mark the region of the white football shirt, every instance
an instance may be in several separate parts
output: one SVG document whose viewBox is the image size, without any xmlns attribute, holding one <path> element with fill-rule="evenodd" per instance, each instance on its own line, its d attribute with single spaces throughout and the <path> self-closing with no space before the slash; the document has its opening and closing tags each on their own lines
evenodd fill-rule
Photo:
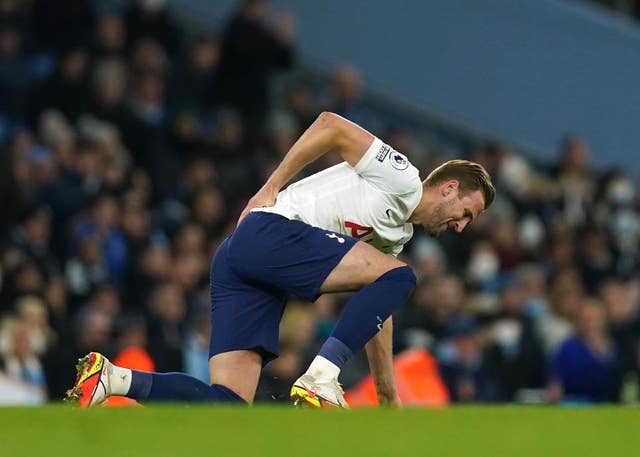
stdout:
<svg viewBox="0 0 640 457">
<path fill-rule="evenodd" d="M 394 150 L 376 137 L 368 149 L 354 168 L 345 161 L 292 184 L 278 194 L 276 204 L 271 207 L 256 208 L 252 210 L 279 214 L 289 219 L 302 221 L 313 226 L 355 237 L 370 244 L 382 252 L 396 256 L 401 252 L 404 244 L 411 239 L 413 232 L 412 224 L 406 222 L 420 201 L 422 194 L 422 183 L 417 170 L 404 155 Z"/>
</svg>

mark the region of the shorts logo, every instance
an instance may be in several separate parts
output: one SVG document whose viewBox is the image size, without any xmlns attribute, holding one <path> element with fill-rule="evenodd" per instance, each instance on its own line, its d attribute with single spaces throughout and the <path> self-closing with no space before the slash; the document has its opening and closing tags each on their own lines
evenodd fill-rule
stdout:
<svg viewBox="0 0 640 457">
<path fill-rule="evenodd" d="M 399 170 L 404 170 L 408 168 L 409 163 L 407 157 L 402 154 L 394 150 L 390 155 L 390 162 L 393 167 Z"/>
<path fill-rule="evenodd" d="M 345 239 L 339 236 L 334 233 L 326 233 L 325 235 L 330 238 L 335 239 L 341 244 L 345 243 Z"/>
<path fill-rule="evenodd" d="M 388 145 L 383 144 L 378 152 L 376 156 L 376 158 L 379 162 L 383 162 L 386 157 L 391 149 Z"/>
</svg>

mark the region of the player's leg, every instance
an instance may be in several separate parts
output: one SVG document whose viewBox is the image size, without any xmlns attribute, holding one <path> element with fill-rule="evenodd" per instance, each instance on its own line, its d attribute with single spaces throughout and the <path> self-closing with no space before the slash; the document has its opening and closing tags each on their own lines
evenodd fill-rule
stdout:
<svg viewBox="0 0 640 457">
<path fill-rule="evenodd" d="M 119 367 L 110 363 L 101 353 L 90 353 L 78 362 L 78 379 L 74 388 L 69 391 L 67 397 L 78 401 L 81 406 L 89 406 L 101 403 L 112 395 L 125 396 L 140 401 L 185 401 L 242 402 L 251 403 L 255 395 L 263 359 L 258 352 L 250 350 L 237 350 L 215 355 L 210 359 L 211 385 L 182 373 L 150 373 Z"/>
<path fill-rule="evenodd" d="M 73 387 L 67 393 L 67 398 L 78 401 L 82 407 L 101 403 L 111 395 L 121 395 L 141 401 L 252 401 L 255 391 L 264 354 L 268 360 L 275 356 L 269 349 L 277 353 L 277 346 L 273 350 L 273 340 L 277 340 L 277 326 L 284 304 L 281 296 L 273 297 L 270 293 L 244 286 L 226 266 L 227 239 L 218 248 L 212 267 L 212 274 L 216 274 L 217 281 L 212 281 L 212 332 L 214 337 L 212 341 L 210 366 L 215 366 L 217 374 L 212 373 L 212 386 L 182 373 L 148 373 L 115 366 L 99 353 L 91 353 L 80 360 L 77 366 L 78 375 Z M 273 327 L 275 321 L 276 334 L 268 339 L 266 352 L 258 352 L 247 350 L 232 352 L 237 349 L 261 348 L 261 324 L 270 324 L 269 332 Z M 261 315 L 260 308 L 262 304 L 268 305 L 261 312 L 272 312 L 275 316 L 269 319 Z M 258 305 L 258 312 L 251 316 L 252 307 L 245 304 Z M 233 371 L 237 377 L 233 380 Z M 250 315 L 243 314 L 246 310 Z"/>
<path fill-rule="evenodd" d="M 210 371 L 210 380 L 212 384 L 227 386 L 241 397 L 248 403 L 252 403 L 257 387 L 263 363 L 263 358 L 257 351 L 251 350 L 236 350 L 213 355 L 210 359 L 209 363 Z"/>
<path fill-rule="evenodd" d="M 367 342 L 381 330 L 384 323 L 394 310 L 405 303 L 415 287 L 416 278 L 410 267 L 394 258 L 384 254 L 362 242 L 358 242 L 349 250 L 326 278 L 320 289 L 322 293 L 359 290 L 347 303 L 335 327 L 304 375 L 292 387 L 292 397 L 314 404 L 318 398 L 308 395 L 309 390 L 330 402 L 345 406 L 336 380 L 342 367 L 353 354 L 363 348 Z"/>
<path fill-rule="evenodd" d="M 276 357 L 279 320 L 286 302 L 286 295 L 281 291 L 261 288 L 244 282 L 231 268 L 227 260 L 229 239 L 225 239 L 218 249 L 212 263 L 210 287 L 211 301 L 210 385 L 180 373 L 152 374 L 133 372 L 131 386 L 126 396 L 157 401 L 243 401 L 251 404 L 254 398 L 262 365 Z"/>
<path fill-rule="evenodd" d="M 139 372 L 132 370 L 131 384 L 124 395 L 140 400 L 157 401 L 182 401 L 243 402 L 252 403 L 255 395 L 263 360 L 259 352 L 251 350 L 237 350 L 214 355 L 210 359 L 210 385 L 182 373 L 151 373 Z"/>
<path fill-rule="evenodd" d="M 253 402 L 262 366 L 278 356 L 278 340 L 279 324 L 287 299 L 287 293 L 269 284 L 262 285 L 248 282 L 236 272 L 228 260 L 227 244 L 212 263 L 210 291 L 212 308 L 211 314 L 210 367 L 210 380 L 212 384 L 224 386 L 237 394 L 245 401 L 249 403 Z M 254 252 L 248 251 L 243 259 L 243 263 L 252 263 Z M 241 245 L 245 242 L 235 232 L 229 240 L 233 239 Z"/>
<path fill-rule="evenodd" d="M 395 309 L 404 304 L 414 287 L 416 279 L 411 269 L 403 263 L 374 249 L 370 246 L 351 237 L 314 227 L 299 221 L 291 221 L 272 214 L 254 213 L 246 218 L 236 231 L 229 245 L 229 260 L 232 269 L 248 281 L 265 286 L 269 284 L 313 302 L 321 293 L 359 290 L 348 303 L 333 333 L 310 368 L 330 380 L 335 380 L 342 366 L 351 355 L 362 348 L 381 328 L 383 323 Z M 340 401 L 339 395 L 335 401 Z"/>
<path fill-rule="evenodd" d="M 329 293 L 353 291 L 359 290 L 363 287 L 372 283 L 389 271 L 397 268 L 406 267 L 405 263 L 391 256 L 382 253 L 368 244 L 363 242 L 358 242 L 346 252 L 337 265 L 333 268 L 320 287 L 320 294 Z"/>
<path fill-rule="evenodd" d="M 395 310 L 407 301 L 415 286 L 416 278 L 411 268 L 404 263 L 379 251 L 365 243 L 359 241 L 342 259 L 325 280 L 320 289 L 322 293 L 354 290 L 358 290 L 347 303 L 329 338 L 323 345 L 318 355 L 330 361 L 334 366 L 331 374 L 337 375 L 338 371 L 354 353 L 358 351 L 377 333 L 381 330 L 383 324 Z M 311 370 L 316 367 L 312 364 Z"/>
<path fill-rule="evenodd" d="M 103 403 L 111 395 L 125 396 L 140 401 L 200 401 L 241 402 L 245 400 L 226 386 L 218 385 L 209 385 L 197 379 L 182 373 L 151 373 L 128 369 L 114 365 L 100 353 L 91 352 L 79 360 L 76 367 L 78 375 L 73 387 L 67 391 L 66 399 L 78 402 L 81 406 L 86 407 Z"/>
</svg>

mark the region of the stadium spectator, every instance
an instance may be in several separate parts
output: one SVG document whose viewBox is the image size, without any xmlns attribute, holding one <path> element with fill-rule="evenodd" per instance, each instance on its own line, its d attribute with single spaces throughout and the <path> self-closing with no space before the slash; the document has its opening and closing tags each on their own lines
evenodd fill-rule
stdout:
<svg viewBox="0 0 640 457">
<path fill-rule="evenodd" d="M 622 376 L 632 374 L 638 369 L 637 356 L 638 344 L 640 333 L 640 324 L 639 303 L 634 299 L 632 285 L 619 279 L 609 279 L 601 284 L 598 297 L 602 302 L 605 309 L 611 337 L 619 351 Z M 620 390 L 622 386 L 617 386 L 616 391 Z"/>
<path fill-rule="evenodd" d="M 450 325 L 466 314 L 465 304 L 466 298 L 463 285 L 457 277 L 451 275 L 436 276 L 430 281 L 421 283 L 417 287 L 411 304 L 400 311 L 402 325 L 425 329 L 434 338 L 439 339 L 443 337 Z M 402 314 L 406 311 L 406 315 Z"/>
<path fill-rule="evenodd" d="M 183 348 L 184 368 L 185 373 L 206 383 L 210 382 L 208 357 L 209 359 L 209 343 L 210 337 L 209 312 L 201 310 L 191 319 L 191 324 L 186 335 Z"/>
<path fill-rule="evenodd" d="M 225 27 L 222 36 L 222 54 L 219 71 L 219 78 L 221 102 L 235 107 L 242 115 L 247 134 L 261 131 L 265 118 L 271 107 L 269 88 L 271 76 L 274 70 L 292 68 L 294 56 L 292 44 L 295 33 L 295 19 L 291 13 L 279 13 L 271 27 L 267 22 L 270 11 L 269 0 L 244 0 L 235 15 Z"/>
<path fill-rule="evenodd" d="M 614 390 L 619 373 L 620 353 L 606 331 L 606 315 L 601 303 L 594 300 L 589 300 L 582 304 L 577 320 L 577 334 L 563 343 L 559 350 L 554 356 L 551 363 L 551 384 L 549 390 L 551 401 L 578 402 L 603 402 L 615 399 L 617 394 Z"/>
<path fill-rule="evenodd" d="M 250 194 L 247 183 L 256 181 L 256 164 L 251 160 L 246 160 L 252 158 L 252 149 L 248 149 L 245 133 L 246 127 L 237 112 L 233 109 L 226 107 L 217 110 L 215 118 L 215 129 L 213 138 L 206 155 L 211 159 L 217 168 L 218 181 L 221 189 L 225 196 L 238 195 L 246 196 Z"/>
<path fill-rule="evenodd" d="M 585 141 L 578 137 L 570 136 L 561 142 L 560 161 L 554 173 L 560 188 L 560 198 L 559 205 L 566 221 L 573 227 L 586 222 L 587 213 L 593 201 L 595 189 L 596 177 L 590 168 L 589 161 L 590 152 Z"/>
<path fill-rule="evenodd" d="M 8 252 L 8 257 L 4 259 L 6 263 L 4 273 L 8 285 L 3 287 L 0 304 L 0 311 L 10 311 L 14 310 L 16 301 L 23 296 L 32 295 L 38 296 L 43 292 L 45 284 L 45 279 L 37 266 L 30 262 L 22 260 L 19 255 L 15 252 Z"/>
<path fill-rule="evenodd" d="M 20 166 L 16 157 L 8 149 L 5 144 L 0 147 L 0 216 L 5 223 L 0 228 L 0 235 L 3 241 L 7 239 L 8 233 L 12 230 L 14 225 L 18 220 L 20 215 L 28 205 L 26 201 L 26 197 L 21 191 L 18 181 L 16 170 Z"/>
<path fill-rule="evenodd" d="M 126 12 L 125 19 L 129 42 L 135 42 L 140 39 L 149 38 L 159 43 L 168 53 L 172 55 L 177 52 L 180 41 L 180 30 L 175 26 L 175 21 L 168 8 L 166 0 L 137 0 L 130 3 L 130 7 Z"/>
<path fill-rule="evenodd" d="M 172 372 L 183 370 L 183 358 L 182 349 L 184 334 L 184 324 L 183 320 L 187 311 L 184 297 L 180 286 L 172 283 L 167 283 L 159 286 L 153 291 L 149 305 L 150 320 L 149 325 L 149 352 L 153 359 L 158 370 Z"/>
<path fill-rule="evenodd" d="M 596 292 L 602 282 L 614 276 L 616 271 L 616 260 L 614 255 L 608 244 L 605 234 L 600 231 L 592 229 L 583 234 L 579 244 L 579 253 L 578 264 L 582 278 L 588 292 L 592 294 Z"/>
<path fill-rule="evenodd" d="M 25 97 L 31 84 L 36 78 L 35 66 L 32 58 L 24 52 L 24 38 L 20 30 L 15 26 L 0 23 L 0 111 L 6 115 L 20 115 L 24 112 Z"/>
<path fill-rule="evenodd" d="M 65 267 L 65 274 L 67 282 L 69 286 L 71 305 L 75 308 L 86 300 L 94 289 L 99 285 L 110 279 L 101 245 L 100 239 L 95 235 L 86 235 L 79 238 L 77 245 L 77 256 L 70 258 Z"/>
<path fill-rule="evenodd" d="M 54 3 L 47 0 L 34 0 L 32 8 L 32 17 L 35 40 L 39 48 L 46 51 L 59 51 L 74 43 L 89 42 L 94 26 L 94 13 L 89 0 L 61 0 Z"/>
<path fill-rule="evenodd" d="M 215 38 L 210 36 L 202 36 L 195 41 L 188 50 L 187 62 L 182 62 L 179 68 L 175 71 L 171 88 L 173 96 L 172 102 L 177 115 L 193 116 L 195 122 L 197 122 L 199 131 L 205 130 L 207 126 L 207 118 L 212 109 L 216 106 L 220 97 L 217 79 L 217 72 L 221 54 L 219 41 Z"/>
<path fill-rule="evenodd" d="M 446 330 L 441 341 L 435 349 L 435 354 L 440 370 L 440 374 L 449 392 L 450 399 L 455 402 L 471 402 L 476 401 L 485 402 L 498 401 L 500 397 L 497 384 L 497 375 L 487 363 L 484 357 L 478 325 L 473 318 L 463 317 L 452 321 Z"/>
<path fill-rule="evenodd" d="M 215 186 L 208 186 L 202 188 L 196 192 L 191 201 L 191 212 L 193 221 L 204 228 L 208 237 L 218 237 L 228 221 L 222 219 L 225 212 L 225 202 L 222 194 Z"/>
<path fill-rule="evenodd" d="M 74 44 L 61 51 L 57 72 L 34 89 L 29 96 L 27 117 L 34 126 L 41 115 L 46 109 L 54 108 L 62 112 L 67 119 L 74 122 L 89 109 L 90 94 L 88 84 L 89 56 L 88 51 L 84 45 Z"/>
<path fill-rule="evenodd" d="M 295 81 L 287 87 L 284 97 L 284 108 L 295 118 L 299 129 L 297 134 L 300 134 L 307 129 L 319 114 L 321 110 L 313 96 L 311 89 L 308 85 L 301 81 Z"/>
<path fill-rule="evenodd" d="M 86 352 L 88 347 L 99 347 L 107 353 L 112 353 L 113 345 L 111 338 L 114 323 L 111 315 L 100 310 L 96 309 L 89 305 L 85 305 L 76 312 L 77 319 L 75 323 L 76 330 L 75 343 L 76 341 L 75 354 L 76 360 L 82 352 Z"/>
<path fill-rule="evenodd" d="M 43 401 L 46 396 L 46 382 L 43 368 L 34 345 L 33 339 L 30 334 L 28 324 L 21 319 L 5 319 L 2 323 L 2 335 L 3 333 L 1 356 L 2 371 L 12 379 L 30 386 L 36 389 L 40 394 L 32 400 L 39 403 Z"/>
<path fill-rule="evenodd" d="M 17 255 L 19 255 L 23 261 L 29 261 L 36 265 L 42 274 L 46 277 L 59 271 L 59 266 L 57 260 L 51 253 L 49 244 L 51 233 L 51 218 L 50 211 L 45 206 L 35 206 L 25 211 L 22 217 L 22 222 L 13 232 L 10 236 L 9 244 L 5 247 L 8 251 L 15 250 Z"/>
<path fill-rule="evenodd" d="M 119 59 L 112 58 L 99 60 L 94 66 L 93 73 L 93 93 L 91 109 L 91 114 L 98 119 L 109 123 L 117 128 L 122 136 L 130 134 L 128 130 L 130 123 L 129 114 L 126 108 L 124 100 L 126 88 L 127 70 L 125 63 Z"/>
<path fill-rule="evenodd" d="M 113 197 L 107 194 L 102 194 L 93 203 L 90 216 L 78 222 L 73 233 L 73 242 L 89 238 L 97 241 L 100 251 L 100 257 L 104 259 L 104 266 L 106 270 L 107 278 L 117 279 L 121 277 L 126 267 L 126 244 L 122 233 L 119 227 L 121 214 L 119 202 Z M 72 243 L 72 253 L 75 247 Z"/>
<path fill-rule="evenodd" d="M 362 82 L 360 73 L 354 66 L 346 65 L 335 70 L 332 76 L 332 91 L 327 106 L 327 110 L 335 112 L 360 125 L 367 125 L 367 120 L 361 106 L 362 96 Z"/>
<path fill-rule="evenodd" d="M 500 293 L 499 311 L 488 319 L 484 358 L 488 369 L 495 375 L 496 391 L 496 401 L 513 401 L 521 389 L 533 388 L 540 389 L 544 387 L 546 382 L 546 371 L 544 350 L 535 332 L 534 321 L 525 312 L 524 303 L 524 288 L 518 277 L 507 280 Z"/>
<path fill-rule="evenodd" d="M 95 36 L 95 42 L 93 50 L 94 56 L 98 58 L 121 58 L 125 57 L 127 39 L 125 26 L 123 17 L 115 11 L 104 14 L 97 18 L 97 22 Z"/>
<path fill-rule="evenodd" d="M 49 279 L 44 296 L 47 308 L 52 335 L 52 339 L 46 353 L 41 359 L 44 366 L 49 398 L 53 400 L 63 398 L 70 382 L 73 382 L 74 375 L 73 370 L 66 369 L 76 361 L 74 326 L 71 320 L 71 313 L 68 307 L 68 300 L 67 285 L 64 277 L 59 275 Z"/>
<path fill-rule="evenodd" d="M 133 261 L 132 268 L 126 278 L 125 285 L 126 302 L 134 309 L 144 311 L 147 303 L 153 290 L 168 279 L 171 268 L 172 258 L 166 242 L 162 241 L 152 242 L 145 248 L 140 257 Z"/>
</svg>

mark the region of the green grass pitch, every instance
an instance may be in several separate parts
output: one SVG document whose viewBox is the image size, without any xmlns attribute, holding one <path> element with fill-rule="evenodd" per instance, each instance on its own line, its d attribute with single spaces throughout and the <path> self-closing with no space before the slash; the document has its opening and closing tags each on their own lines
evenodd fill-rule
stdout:
<svg viewBox="0 0 640 457">
<path fill-rule="evenodd" d="M 298 409 L 284 406 L 235 407 L 180 405 L 122 409 L 97 408 L 85 410 L 59 405 L 37 408 L 0 408 L 0 457 L 43 456 L 152 456 L 156 457 L 245 456 L 437 456 L 545 457 L 550 456 L 611 457 L 640 455 L 640 409 L 623 407 L 574 408 L 506 406 L 502 407 L 456 407 L 432 410 L 404 409 L 366 409 L 346 411 Z"/>
</svg>

